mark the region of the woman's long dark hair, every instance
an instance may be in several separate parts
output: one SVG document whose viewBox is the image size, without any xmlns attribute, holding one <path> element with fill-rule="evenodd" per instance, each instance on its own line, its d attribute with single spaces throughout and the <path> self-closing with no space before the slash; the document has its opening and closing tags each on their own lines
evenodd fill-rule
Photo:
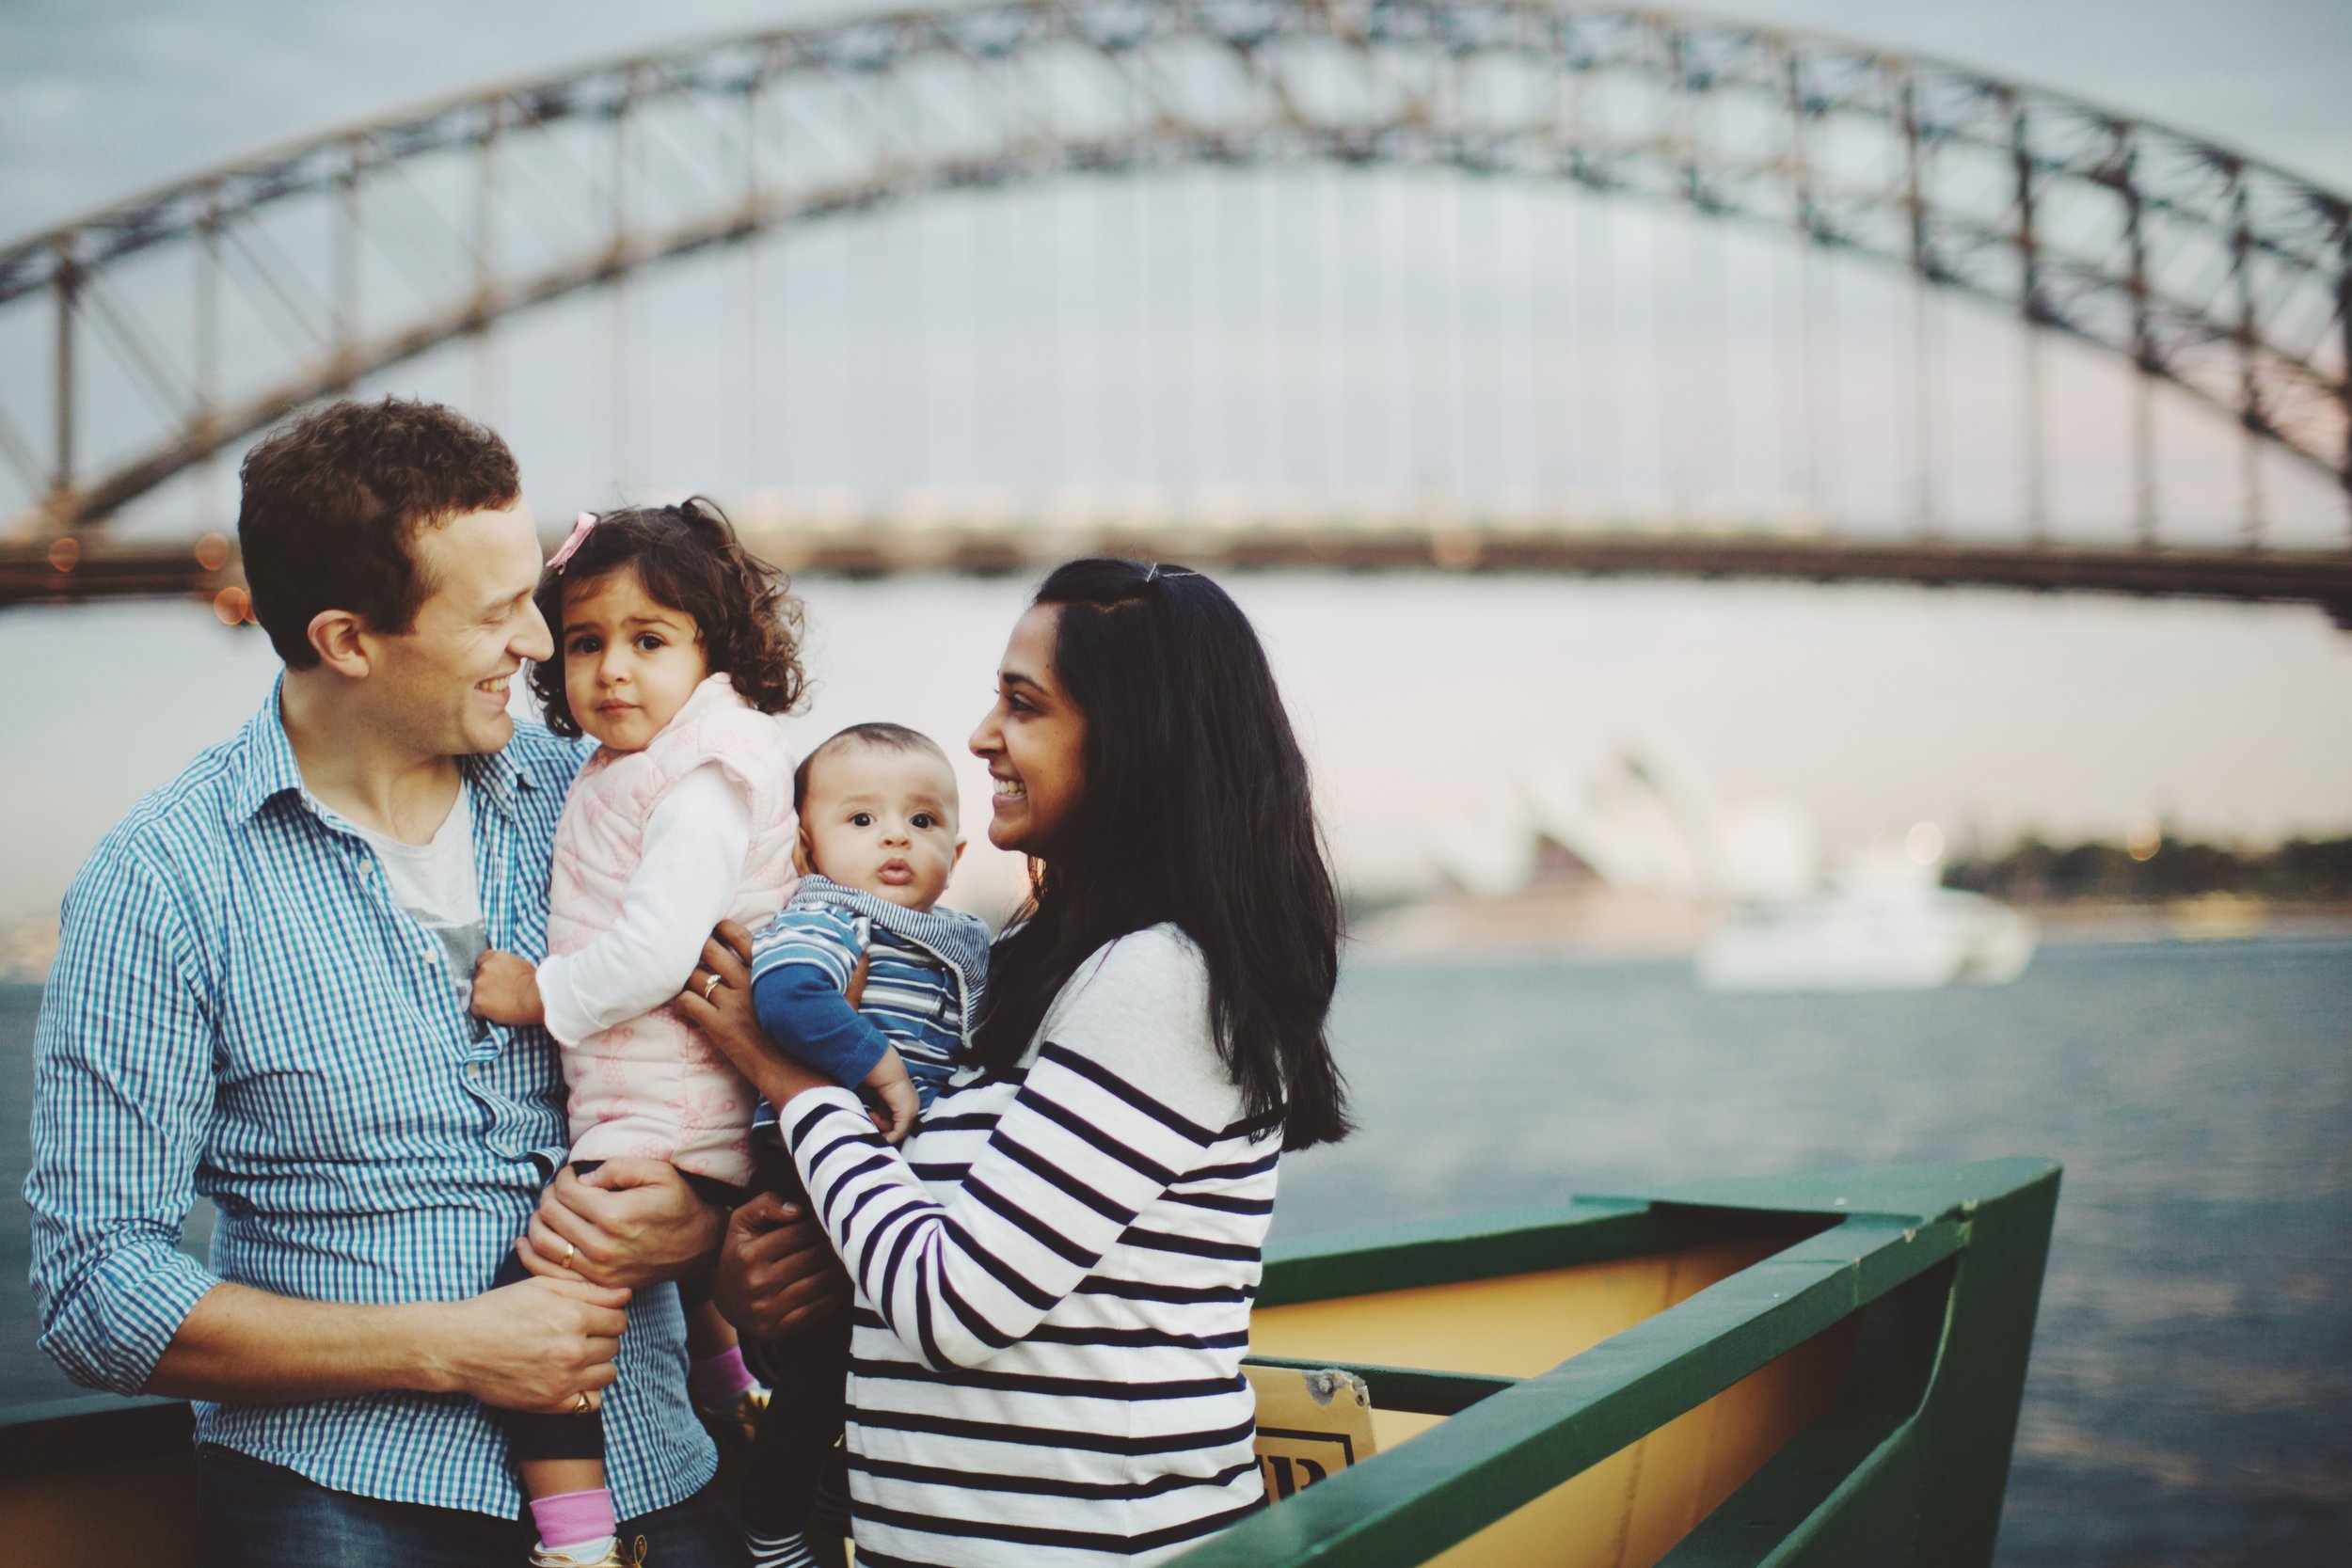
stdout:
<svg viewBox="0 0 2352 1568">
<path fill-rule="evenodd" d="M 1337 976 L 1340 907 L 1312 807 L 1308 772 L 1259 640 L 1236 604 L 1209 578 L 1185 569 L 1098 559 L 1065 563 L 1045 579 L 1034 602 L 1060 608 L 1053 664 L 1058 686 L 1085 715 L 1084 785 L 1047 861 L 1032 863 L 1032 890 L 1023 924 L 996 944 L 977 1052 L 993 1071 L 1015 1067 L 1055 997 L 1086 957 L 1118 936 L 1171 921 L 1197 943 L 1206 961 L 1211 1023 L 1219 1054 L 1241 1088 L 1248 1117 L 1281 1122 L 1288 1149 L 1338 1139 L 1349 1130 L 1344 1091 L 1324 1031 Z"/>
</svg>

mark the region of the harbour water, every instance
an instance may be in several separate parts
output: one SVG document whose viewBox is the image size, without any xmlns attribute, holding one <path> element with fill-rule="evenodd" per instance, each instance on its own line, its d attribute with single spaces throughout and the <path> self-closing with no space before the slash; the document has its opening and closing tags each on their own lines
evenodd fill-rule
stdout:
<svg viewBox="0 0 2352 1568">
<path fill-rule="evenodd" d="M 2013 987 L 1874 996 L 1735 997 L 1700 992 L 1684 964 L 1350 962 L 1333 1028 L 1356 1092 L 1360 1132 L 1347 1143 L 1289 1161 L 1277 1228 L 1295 1236 L 1695 1178 L 2036 1153 L 2064 1162 L 2066 1174 L 1998 1555 L 2006 1568 L 2194 1568 L 2257 1561 L 2278 1568 L 2352 1562 L 2352 933 L 2240 942 L 2047 947 Z M 18 1403 L 72 1393 L 34 1349 L 24 1211 L 8 1204 L 0 1244 L 0 1402 Z M 12 1192 L 24 1165 L 35 987 L 0 988 L 0 1168 Z"/>
</svg>

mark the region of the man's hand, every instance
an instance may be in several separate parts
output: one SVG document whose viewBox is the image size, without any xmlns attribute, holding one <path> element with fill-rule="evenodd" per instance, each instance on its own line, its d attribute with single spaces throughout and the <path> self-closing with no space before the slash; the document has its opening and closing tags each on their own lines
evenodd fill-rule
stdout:
<svg viewBox="0 0 2352 1568">
<path fill-rule="evenodd" d="M 518 1254 L 530 1272 L 551 1280 L 574 1276 L 601 1285 L 634 1289 L 678 1277 L 709 1262 L 724 1227 L 724 1215 L 703 1202 L 671 1164 L 658 1160 L 614 1158 L 582 1177 L 567 1165 L 547 1188 Z"/>
<path fill-rule="evenodd" d="M 616 1376 L 613 1362 L 630 1292 L 575 1281 L 530 1279 L 446 1306 L 447 1331 L 436 1337 L 440 1362 L 437 1386 L 469 1394 L 497 1408 L 552 1414 L 581 1411 L 580 1394 L 592 1410 Z"/>
<path fill-rule="evenodd" d="M 533 966 L 516 956 L 491 948 L 479 956 L 471 990 L 470 1006 L 472 1013 L 489 1022 L 509 1027 L 544 1025 L 545 1014 Z"/>
<path fill-rule="evenodd" d="M 714 1298 L 723 1316 L 747 1338 L 769 1340 L 787 1338 L 843 1307 L 849 1298 L 850 1283 L 821 1229 L 800 1203 L 763 1191 L 737 1209 L 726 1228 L 713 1287 Z"/>
</svg>

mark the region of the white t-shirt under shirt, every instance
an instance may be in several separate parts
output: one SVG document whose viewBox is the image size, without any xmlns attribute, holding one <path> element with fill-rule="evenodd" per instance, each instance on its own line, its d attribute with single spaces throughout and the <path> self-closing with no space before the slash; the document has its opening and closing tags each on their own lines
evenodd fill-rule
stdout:
<svg viewBox="0 0 2352 1568">
<path fill-rule="evenodd" d="M 624 895 L 623 911 L 613 926 L 578 954 L 544 959 L 537 972 L 547 1028 L 558 1041 L 570 1045 L 667 1003 L 686 983 L 710 933 L 734 902 L 753 837 L 749 802 L 717 764 L 697 768 L 671 788 L 648 818 L 640 863 Z M 467 783 L 429 844 L 414 845 L 351 824 L 378 853 L 393 897 L 438 941 L 453 985 L 468 999 L 476 964 L 487 943 L 472 854 L 472 788 Z"/>
<path fill-rule="evenodd" d="M 413 846 L 353 823 L 352 828 L 375 849 L 393 898 L 438 942 L 450 977 L 462 998 L 469 998 L 476 964 L 487 942 L 473 856 L 473 803 L 471 784 L 463 782 L 454 802 L 429 843 Z"/>
</svg>

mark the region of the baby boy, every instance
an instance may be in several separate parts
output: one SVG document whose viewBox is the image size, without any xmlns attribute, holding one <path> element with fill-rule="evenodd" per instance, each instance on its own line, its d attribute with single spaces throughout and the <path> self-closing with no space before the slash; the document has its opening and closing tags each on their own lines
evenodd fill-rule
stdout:
<svg viewBox="0 0 2352 1568">
<path fill-rule="evenodd" d="M 917 731 L 870 722 L 841 731 L 812 752 L 794 774 L 802 880 L 791 901 L 754 942 L 753 1001 L 764 1031 L 779 1049 L 846 1085 L 861 1085 L 881 1102 L 886 1135 L 905 1139 L 936 1093 L 970 1060 L 969 1039 L 984 992 L 989 940 L 985 925 L 973 915 L 935 907 L 961 855 L 957 784 L 946 752 Z M 745 1521 L 756 1568 L 815 1561 L 805 1542 L 819 1476 L 834 1461 L 850 1328 L 846 1313 L 766 1353 L 773 1397 L 762 1417 L 751 1458 L 752 1483 L 743 1488 Z"/>
<path fill-rule="evenodd" d="M 987 927 L 973 915 L 935 907 L 961 853 L 956 781 L 945 752 L 928 737 L 897 724 L 866 723 L 839 732 L 812 752 L 794 774 L 802 881 L 788 905 L 754 942 L 753 998 L 763 1029 L 780 1050 L 847 1085 L 862 1085 L 882 1104 L 891 1141 L 902 1141 L 937 1092 L 967 1059 L 967 1041 L 983 994 L 988 955 Z"/>
</svg>

